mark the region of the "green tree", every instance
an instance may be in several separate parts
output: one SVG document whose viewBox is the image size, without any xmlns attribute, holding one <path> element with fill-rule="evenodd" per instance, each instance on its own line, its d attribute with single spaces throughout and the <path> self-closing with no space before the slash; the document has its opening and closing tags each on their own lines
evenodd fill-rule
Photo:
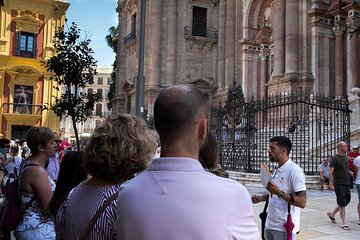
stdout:
<svg viewBox="0 0 360 240">
<path fill-rule="evenodd" d="M 105 36 L 105 39 L 109 47 L 117 54 L 117 45 L 118 35 L 118 31 L 117 27 L 113 26 L 109 28 L 109 34 Z M 115 59 L 113 65 L 113 70 L 111 74 L 112 84 L 111 82 L 110 87 L 108 95 L 109 102 L 108 102 L 107 106 L 109 110 L 112 109 L 112 100 L 115 96 L 116 82 L 116 70 L 117 58 L 115 55 Z"/>
<path fill-rule="evenodd" d="M 62 92 L 60 97 L 54 96 L 55 102 L 48 107 L 60 118 L 67 117 L 71 117 L 76 139 L 77 148 L 79 145 L 79 138 L 76 123 L 85 122 L 88 116 L 90 115 L 95 103 L 100 101 L 102 98 L 98 93 L 84 93 L 83 90 L 86 86 L 93 83 L 93 77 L 96 73 L 97 62 L 93 56 L 94 52 L 90 46 L 91 39 L 85 38 L 85 41 L 80 39 L 80 30 L 74 22 L 68 27 L 66 32 L 63 27 L 59 27 L 56 31 L 52 42 L 55 50 L 55 55 L 43 63 L 48 71 L 53 73 L 52 79 L 58 84 L 54 88 L 57 90 Z"/>
</svg>

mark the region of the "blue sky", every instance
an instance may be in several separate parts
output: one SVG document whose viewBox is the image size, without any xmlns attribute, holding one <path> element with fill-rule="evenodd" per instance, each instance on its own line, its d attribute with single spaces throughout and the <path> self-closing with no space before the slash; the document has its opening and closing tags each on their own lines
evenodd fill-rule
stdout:
<svg viewBox="0 0 360 240">
<path fill-rule="evenodd" d="M 94 56 L 98 63 L 98 67 L 106 67 L 111 68 L 114 61 L 115 55 L 110 47 L 109 49 L 104 37 L 108 34 L 108 29 L 112 26 L 116 26 L 118 21 L 117 14 L 115 10 L 117 6 L 117 0 L 66 0 L 71 4 L 67 11 L 67 18 L 69 23 L 74 22 L 77 24 L 79 29 L 81 29 L 81 35 L 83 39 L 87 35 L 91 40 L 91 46 L 95 52 Z"/>
</svg>

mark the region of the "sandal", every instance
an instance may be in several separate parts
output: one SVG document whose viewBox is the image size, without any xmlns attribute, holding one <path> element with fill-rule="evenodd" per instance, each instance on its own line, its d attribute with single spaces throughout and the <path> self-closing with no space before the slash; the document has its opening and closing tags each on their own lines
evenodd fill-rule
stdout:
<svg viewBox="0 0 360 240">
<path fill-rule="evenodd" d="M 349 226 L 348 225 L 344 225 L 341 227 L 343 230 L 347 230 L 346 231 L 350 230 Z"/>
<path fill-rule="evenodd" d="M 336 224 L 336 221 L 334 217 L 332 217 L 330 212 L 328 212 L 327 215 L 331 221 L 332 223 Z"/>
</svg>

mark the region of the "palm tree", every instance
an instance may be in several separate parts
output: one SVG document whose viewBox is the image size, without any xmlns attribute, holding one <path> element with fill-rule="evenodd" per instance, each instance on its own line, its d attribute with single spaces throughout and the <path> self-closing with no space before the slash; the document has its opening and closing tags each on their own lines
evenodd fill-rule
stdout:
<svg viewBox="0 0 360 240">
<path fill-rule="evenodd" d="M 113 26 L 109 28 L 109 34 L 105 36 L 105 39 L 109 47 L 117 54 L 117 47 L 118 31 L 117 27 Z M 115 59 L 113 65 L 113 70 L 111 74 L 112 84 L 111 82 L 110 87 L 108 95 L 109 102 L 108 102 L 107 106 L 109 110 L 112 108 L 112 101 L 111 101 L 114 97 L 115 96 L 116 80 L 116 62 L 117 58 L 115 55 Z"/>
</svg>

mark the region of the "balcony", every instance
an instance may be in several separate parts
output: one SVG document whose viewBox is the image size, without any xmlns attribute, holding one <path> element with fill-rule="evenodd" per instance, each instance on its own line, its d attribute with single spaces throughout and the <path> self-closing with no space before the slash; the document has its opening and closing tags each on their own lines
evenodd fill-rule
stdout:
<svg viewBox="0 0 360 240">
<path fill-rule="evenodd" d="M 42 115 L 43 105 L 28 104 L 16 103 L 4 103 L 2 107 L 2 113 L 5 114 L 19 114 L 32 115 L 36 115 L 40 116 Z"/>
<path fill-rule="evenodd" d="M 136 43 L 136 31 L 133 31 L 129 33 L 124 39 L 124 43 L 126 47 L 127 47 Z"/>
<path fill-rule="evenodd" d="M 20 50 L 16 55 L 16 56 L 28 58 L 36 58 L 36 51 L 30 51 Z"/>
<path fill-rule="evenodd" d="M 207 41 L 211 42 L 215 42 L 214 43 L 218 41 L 218 31 L 214 30 L 207 29 L 202 31 L 193 29 L 193 28 L 189 26 L 185 26 L 184 28 L 185 32 L 184 34 L 186 39 L 194 39 Z"/>
</svg>

